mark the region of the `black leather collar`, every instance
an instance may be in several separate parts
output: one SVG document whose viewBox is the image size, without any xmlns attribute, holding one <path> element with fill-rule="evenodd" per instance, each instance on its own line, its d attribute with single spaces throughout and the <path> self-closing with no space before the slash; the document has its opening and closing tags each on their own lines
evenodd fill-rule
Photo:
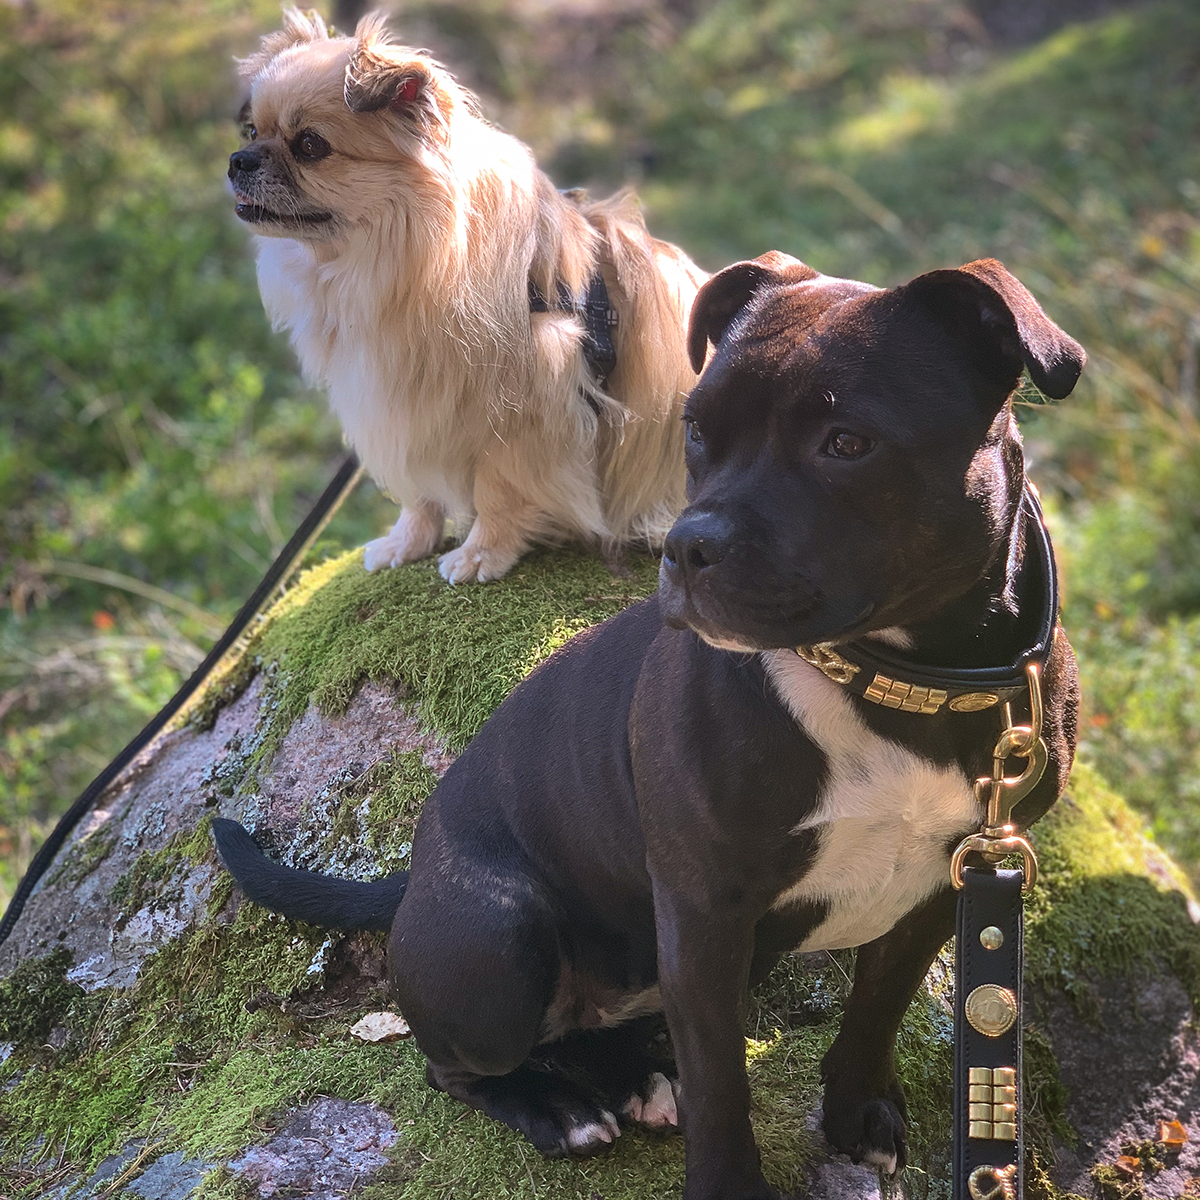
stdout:
<svg viewBox="0 0 1200 1200">
<path fill-rule="evenodd" d="M 1026 548 L 1017 588 L 1026 608 L 1031 603 L 1039 607 L 1027 619 L 1035 619 L 1033 640 L 1003 665 L 972 668 L 949 668 L 922 664 L 877 640 L 865 638 L 843 645 L 826 644 L 796 648 L 797 653 L 850 691 L 884 707 L 925 714 L 980 711 L 1028 695 L 1027 664 L 1036 663 L 1043 668 L 1051 651 L 1058 619 L 1059 597 L 1053 549 L 1037 494 L 1027 481 L 1021 506 L 1026 518 Z"/>
</svg>

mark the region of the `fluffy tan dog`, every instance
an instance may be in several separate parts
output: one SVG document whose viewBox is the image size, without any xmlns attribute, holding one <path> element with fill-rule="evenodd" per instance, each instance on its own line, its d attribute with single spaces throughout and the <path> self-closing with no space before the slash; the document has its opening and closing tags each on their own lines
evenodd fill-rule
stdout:
<svg viewBox="0 0 1200 1200">
<path fill-rule="evenodd" d="M 523 144 L 483 121 L 472 97 L 429 57 L 389 42 L 381 15 L 364 18 L 353 37 L 329 37 L 321 18 L 292 9 L 256 54 L 239 64 L 251 90 L 243 115 L 248 145 L 231 156 L 229 172 L 240 216 L 259 233 L 258 276 L 263 302 L 276 327 L 287 329 L 308 378 L 324 386 L 352 444 L 373 476 L 403 507 L 393 530 L 364 549 L 369 570 L 431 555 L 443 538 L 446 517 L 471 519 L 465 541 L 440 559 L 441 574 L 452 583 L 491 580 L 505 574 L 532 543 L 574 538 L 609 546 L 635 539 L 658 544 L 684 503 L 681 401 L 694 382 L 684 343 L 691 300 L 706 276 L 679 249 L 651 237 L 627 196 L 600 202 L 556 191 Z M 616 364 L 605 382 L 589 371 L 583 352 L 589 336 L 578 307 L 598 272 L 616 313 Z"/>
</svg>

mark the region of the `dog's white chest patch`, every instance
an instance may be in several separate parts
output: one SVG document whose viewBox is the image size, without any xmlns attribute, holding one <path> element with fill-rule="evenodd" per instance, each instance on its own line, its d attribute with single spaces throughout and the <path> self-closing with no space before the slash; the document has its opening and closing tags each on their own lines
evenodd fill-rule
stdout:
<svg viewBox="0 0 1200 1200">
<path fill-rule="evenodd" d="M 796 948 L 805 951 L 860 946 L 889 931 L 904 915 L 939 889 L 948 880 L 948 842 L 978 827 L 982 812 L 967 776 L 956 767 L 940 767 L 894 741 L 878 736 L 861 720 L 845 690 L 788 650 L 763 653 L 764 667 L 781 700 L 803 730 L 828 758 L 828 777 L 813 813 L 791 832 L 816 829 L 819 839 L 818 854 L 809 871 L 775 900 L 776 909 L 800 900 L 828 904 L 826 919 Z"/>
</svg>

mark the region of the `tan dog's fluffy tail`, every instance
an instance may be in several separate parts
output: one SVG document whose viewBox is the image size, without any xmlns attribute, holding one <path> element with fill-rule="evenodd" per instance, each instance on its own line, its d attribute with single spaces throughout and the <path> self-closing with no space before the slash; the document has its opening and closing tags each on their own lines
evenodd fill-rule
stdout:
<svg viewBox="0 0 1200 1200">
<path fill-rule="evenodd" d="M 624 406 L 625 419 L 617 423 L 602 422 L 598 467 L 607 525 L 615 542 L 644 541 L 657 548 L 685 503 L 682 404 L 696 377 L 687 366 L 686 333 L 693 296 L 708 277 L 680 249 L 650 236 L 635 198 L 627 191 L 601 201 L 579 200 L 580 211 L 601 236 L 598 265 L 619 318 L 613 337 L 618 361 L 608 383 L 608 392 Z"/>
</svg>

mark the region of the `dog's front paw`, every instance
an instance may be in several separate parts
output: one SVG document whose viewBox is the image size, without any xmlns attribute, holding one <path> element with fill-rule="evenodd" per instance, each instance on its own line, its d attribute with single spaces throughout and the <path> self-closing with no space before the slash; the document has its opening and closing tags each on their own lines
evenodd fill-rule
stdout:
<svg viewBox="0 0 1200 1200">
<path fill-rule="evenodd" d="M 419 505 L 404 510 L 392 529 L 384 536 L 366 543 L 364 547 L 364 567 L 368 572 L 397 566 L 429 557 L 437 547 L 444 533 L 444 518 L 439 510 Z"/>
<path fill-rule="evenodd" d="M 519 558 L 519 553 L 470 546 L 469 542 L 441 556 L 439 560 L 439 572 L 446 581 L 452 585 L 470 582 L 485 583 L 499 578 L 506 574 Z"/>
<path fill-rule="evenodd" d="M 897 1086 L 895 1098 L 876 1097 L 856 1100 L 849 1098 L 841 1100 L 831 1096 L 827 1087 L 824 1105 L 823 1124 L 826 1139 L 835 1150 L 850 1156 L 853 1161 L 875 1167 L 888 1176 L 893 1176 L 905 1167 L 907 1160 L 907 1146 L 904 1117 L 902 1113 L 903 1097 Z"/>
<path fill-rule="evenodd" d="M 627 1099 L 621 1108 L 621 1115 L 633 1123 L 654 1131 L 664 1131 L 678 1128 L 679 1122 L 677 1099 L 678 1083 L 670 1080 L 660 1072 L 655 1071 L 649 1076 L 640 1088 Z"/>
</svg>

